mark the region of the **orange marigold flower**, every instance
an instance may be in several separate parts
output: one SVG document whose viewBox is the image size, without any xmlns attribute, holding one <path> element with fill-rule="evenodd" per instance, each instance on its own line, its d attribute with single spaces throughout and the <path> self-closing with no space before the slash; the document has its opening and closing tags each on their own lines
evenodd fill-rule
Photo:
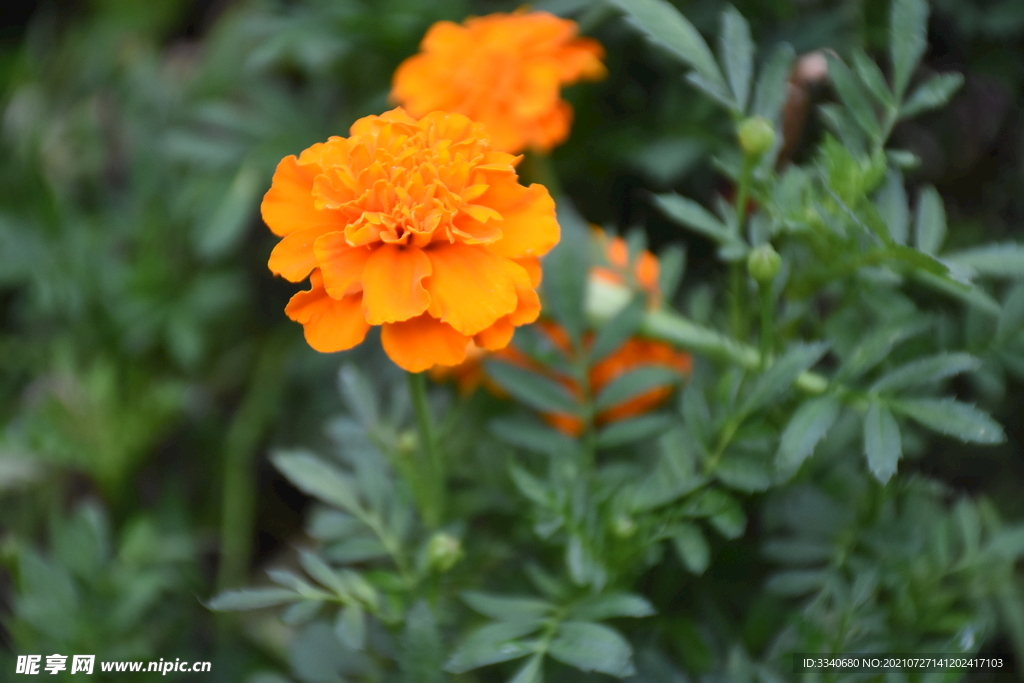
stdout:
<svg viewBox="0 0 1024 683">
<path fill-rule="evenodd" d="M 368 116 L 352 124 L 349 138 L 332 137 L 280 162 L 261 207 L 264 221 L 281 240 L 270 255 L 269 266 L 274 273 L 296 283 L 310 277 L 311 290 L 297 293 L 285 308 L 287 316 L 303 325 L 307 343 L 320 352 L 344 351 L 360 343 L 371 326 L 380 325 L 383 349 L 396 364 L 411 372 L 463 362 L 470 340 L 489 351 L 505 347 L 511 339 L 515 327 L 534 321 L 539 314 L 540 258 L 560 240 L 553 200 L 543 185 L 520 186 L 514 167 L 519 159 L 491 148 L 483 127 L 462 115 L 434 112 L 416 120 L 399 108 L 379 116 Z"/>
<path fill-rule="evenodd" d="M 560 87 L 584 79 L 598 79 L 605 75 L 602 46 L 595 40 L 577 37 L 577 23 L 545 12 L 520 10 L 512 14 L 499 13 L 468 19 L 461 25 L 446 21 L 436 23 L 428 31 L 421 44 L 421 52 L 405 60 L 395 72 L 391 97 L 415 116 L 439 109 L 462 113 L 487 126 L 495 149 L 516 153 L 528 148 L 546 152 L 567 138 L 572 117 L 572 107 L 560 97 Z"/>
<path fill-rule="evenodd" d="M 629 251 L 626 241 L 618 236 L 611 238 L 599 227 L 592 225 L 592 238 L 597 242 L 602 259 L 600 263 L 592 268 L 590 277 L 616 284 L 637 286 L 647 294 L 648 301 L 651 307 L 658 307 L 662 301 L 659 282 L 660 266 L 658 259 L 650 252 L 646 250 L 637 255 L 631 270 L 629 260 Z"/>
</svg>

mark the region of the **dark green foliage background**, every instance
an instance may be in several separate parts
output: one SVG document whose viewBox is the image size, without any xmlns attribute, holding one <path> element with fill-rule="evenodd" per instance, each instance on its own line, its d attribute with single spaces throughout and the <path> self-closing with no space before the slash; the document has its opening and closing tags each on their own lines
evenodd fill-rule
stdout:
<svg viewBox="0 0 1024 683">
<path fill-rule="evenodd" d="M 0 564 L 0 672 L 12 672 L 15 653 L 94 653 L 102 659 L 167 658 L 213 660 L 213 681 L 278 681 L 246 677 L 258 671 L 290 671 L 301 682 L 338 680 L 323 655 L 334 643 L 320 620 L 305 628 L 289 656 L 284 626 L 215 614 L 199 603 L 221 588 L 262 582 L 263 568 L 290 559 L 292 546 L 311 543 L 302 527 L 309 499 L 272 468 L 266 455 L 275 447 L 331 448 L 323 425 L 345 409 L 335 381 L 341 358 L 313 353 L 281 311 L 294 288 L 268 274 L 265 261 L 275 241 L 256 210 L 277 161 L 386 108 L 391 73 L 434 21 L 515 9 L 509 3 L 411 0 L 298 0 L 292 1 L 98 0 L 41 4 L 24 26 L 6 27 L 0 42 Z M 916 585 L 905 577 L 929 575 L 912 567 L 936 525 L 948 525 L 953 555 L 998 536 L 1001 520 L 1024 520 L 1021 379 L 1010 372 L 957 378 L 947 393 L 975 399 L 1005 427 L 1007 443 L 985 449 L 933 438 L 899 469 L 908 482 L 896 509 L 870 507 L 862 493 L 873 485 L 865 469 L 840 465 L 806 488 L 753 496 L 743 502 L 749 523 L 739 542 L 711 539 L 712 571 L 693 577 L 673 554 L 634 580 L 661 616 L 629 627 L 643 681 L 744 680 L 769 649 L 802 594 L 836 538 L 851 532 L 850 561 L 831 578 L 854 589 L 869 574 L 885 588 L 857 614 L 869 620 L 927 596 L 929 614 L 898 613 L 906 624 L 995 609 L 969 576 Z M 679 192 L 707 206 L 731 184 L 709 160 L 734 148 L 733 122 L 717 104 L 684 82 L 685 67 L 649 43 L 602 3 L 550 0 L 533 6 L 573 16 L 607 48 L 608 79 L 566 91 L 577 112 L 571 139 L 552 155 L 562 186 L 586 220 L 622 230 L 642 225 L 654 250 L 685 242 L 689 255 L 680 308 L 702 323 L 714 318 L 701 292 L 722 290 L 727 277 L 711 240 L 682 230 L 653 205 L 649 193 Z M 890 146 L 914 151 L 923 163 L 906 174 L 911 199 L 925 183 L 937 187 L 948 214 L 947 252 L 981 243 L 1024 241 L 1024 5 L 1017 0 L 935 0 L 929 25 L 928 48 L 915 83 L 935 72 L 960 71 L 966 83 L 948 106 L 896 126 Z M 885 61 L 889 4 L 880 0 L 749 0 L 735 3 L 763 50 L 787 40 L 798 53 L 829 46 L 845 57 L 856 46 Z M 493 554 L 473 562 L 494 572 L 494 584 L 532 593 L 519 565 L 558 559 L 549 548 L 528 559 L 511 555 L 530 538 L 502 538 L 520 494 L 485 461 L 470 465 L 506 496 L 488 508 L 473 500 L 473 479 L 458 479 L 454 508 L 483 511 L 469 523 Z M 407 681 L 504 681 L 491 669 L 454 678 L 436 672 L 455 641 L 448 623 L 440 646 L 429 609 L 414 606 L 396 647 L 419 654 L 398 666 Z M 242 543 L 233 574 L 224 577 L 222 548 L 223 472 L 241 462 L 252 485 L 255 519 L 240 518 Z M 347 356 L 385 388 L 402 379 L 375 347 L 372 339 Z M 812 107 L 835 99 L 827 85 L 810 89 L 812 108 L 795 160 L 809 160 L 825 132 Z M 675 3 L 706 37 L 718 36 L 721 1 Z M 1014 659 L 1013 624 L 991 628 L 983 651 Z M 972 577 L 1013 572 L 1014 557 L 996 549 Z M 841 452 L 860 430 L 840 421 L 823 450 Z M 829 638 L 829 612 L 824 606 L 800 627 Z M 596 680 L 555 664 L 550 680 Z M 906 542 L 872 541 L 897 525 Z M 821 529 L 800 528 L 796 520 L 820 517 Z M 783 587 L 775 594 L 759 589 L 769 576 Z M 980 674 L 962 680 L 1011 680 Z"/>
</svg>

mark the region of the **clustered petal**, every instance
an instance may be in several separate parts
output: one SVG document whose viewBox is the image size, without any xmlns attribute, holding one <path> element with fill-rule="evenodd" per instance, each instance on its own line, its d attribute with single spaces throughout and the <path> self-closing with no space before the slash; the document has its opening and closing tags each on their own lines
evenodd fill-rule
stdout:
<svg viewBox="0 0 1024 683">
<path fill-rule="evenodd" d="M 598 79 L 605 75 L 602 46 L 595 40 L 577 37 L 577 23 L 545 12 L 520 10 L 512 14 L 497 13 L 468 19 L 461 25 L 450 22 L 439 22 L 431 27 L 421 43 L 421 52 L 402 63 L 394 74 L 392 98 L 414 115 L 440 110 L 462 113 L 485 125 L 495 148 L 514 153 L 530 148 L 545 152 L 567 139 L 573 110 L 560 96 L 560 87 L 584 79 Z"/>
<path fill-rule="evenodd" d="M 261 207 L 264 221 L 281 240 L 272 251 L 268 265 L 275 274 L 295 283 L 310 277 L 311 289 L 295 295 L 286 308 L 287 315 L 304 326 L 306 339 L 313 348 L 324 353 L 348 349 L 360 343 L 371 326 L 381 326 L 383 348 L 395 363 L 411 372 L 462 362 L 470 342 L 495 350 L 509 344 L 514 327 L 535 321 L 541 308 L 535 289 L 540 280 L 539 259 L 559 241 L 553 198 L 542 185 L 520 186 L 514 167 L 519 158 L 492 148 L 483 126 L 460 114 L 433 112 L 417 120 L 399 108 L 378 116 L 368 116 L 352 125 L 349 138 L 335 137 L 281 160 Z"/>
</svg>

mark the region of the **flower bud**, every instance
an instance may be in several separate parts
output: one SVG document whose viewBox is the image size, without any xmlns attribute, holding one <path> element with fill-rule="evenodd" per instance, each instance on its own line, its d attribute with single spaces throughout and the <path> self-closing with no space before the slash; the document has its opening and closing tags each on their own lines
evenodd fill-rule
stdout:
<svg viewBox="0 0 1024 683">
<path fill-rule="evenodd" d="M 418 439 L 415 431 L 411 430 L 406 430 L 397 434 L 396 446 L 398 451 L 403 454 L 408 455 L 414 454 L 418 446 Z"/>
<path fill-rule="evenodd" d="M 437 532 L 430 539 L 427 546 L 427 563 L 430 569 L 439 573 L 447 572 L 461 559 L 464 553 L 459 539 L 447 533 Z"/>
<path fill-rule="evenodd" d="M 619 538 L 625 539 L 633 536 L 637 528 L 636 523 L 628 515 L 620 514 L 613 521 L 613 533 Z"/>
<path fill-rule="evenodd" d="M 738 137 L 740 145 L 745 155 L 756 158 L 760 157 L 771 149 L 775 141 L 775 132 L 772 123 L 763 117 L 757 116 L 745 119 L 738 128 Z"/>
<path fill-rule="evenodd" d="M 764 244 L 752 250 L 749 255 L 747 261 L 748 272 L 754 280 L 760 284 L 769 284 L 779 272 L 781 265 L 781 257 L 770 244 Z"/>
</svg>

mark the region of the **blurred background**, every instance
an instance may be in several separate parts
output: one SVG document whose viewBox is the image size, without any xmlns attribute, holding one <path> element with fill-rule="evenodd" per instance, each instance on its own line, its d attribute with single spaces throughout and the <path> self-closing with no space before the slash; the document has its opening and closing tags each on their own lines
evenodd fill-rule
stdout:
<svg viewBox="0 0 1024 683">
<path fill-rule="evenodd" d="M 331 135 L 344 135 L 355 118 L 387 110 L 391 75 L 434 21 L 515 9 L 516 3 L 451 0 L 23 0 L 0 11 L 0 482 L 0 671 L 12 671 L 14 653 L 89 652 L 108 659 L 175 657 L 212 661 L 217 680 L 233 681 L 274 660 L 273 652 L 239 636 L 199 603 L 220 588 L 244 584 L 300 534 L 305 498 L 271 469 L 264 456 L 270 445 L 315 444 L 325 418 L 341 409 L 334 378 L 341 359 L 312 352 L 282 310 L 295 287 L 271 276 L 265 264 L 275 240 L 259 219 L 258 206 L 277 161 Z M 643 41 L 601 2 L 555 0 L 532 5 L 571 17 L 606 46 L 609 77 L 566 91 L 577 112 L 572 137 L 552 155 L 564 189 L 587 220 L 615 228 L 645 226 L 653 246 L 688 241 L 690 286 L 720 276 L 711 244 L 681 232 L 650 208 L 645 191 L 677 191 L 704 202 L 727 188 L 708 159 L 731 141 L 732 123 L 716 105 L 682 82 L 683 67 Z M 961 71 L 967 82 L 948 108 L 897 127 L 893 145 L 914 151 L 924 161 L 909 181 L 937 185 L 960 240 L 994 242 L 1024 237 L 1024 4 L 1018 0 L 934 0 L 924 71 Z M 877 0 L 736 0 L 763 51 L 784 40 L 803 53 L 824 47 L 884 53 L 888 3 Z M 986 492 L 1008 518 L 1024 516 L 1021 387 L 1016 385 L 996 417 L 1006 426 L 1010 442 L 1002 448 L 932 454 L 914 465 L 965 493 Z M 675 2 L 706 35 L 715 35 L 722 1 Z M 791 132 L 795 159 L 822 134 L 813 114 Z M 794 106 L 810 109 L 832 96 L 826 85 L 806 84 Z M 224 519 L 225 500 L 254 500 L 255 516 Z M 250 490 L 225 490 L 224 473 L 235 467 L 249 473 Z M 374 363 L 372 343 L 352 353 Z"/>
</svg>

